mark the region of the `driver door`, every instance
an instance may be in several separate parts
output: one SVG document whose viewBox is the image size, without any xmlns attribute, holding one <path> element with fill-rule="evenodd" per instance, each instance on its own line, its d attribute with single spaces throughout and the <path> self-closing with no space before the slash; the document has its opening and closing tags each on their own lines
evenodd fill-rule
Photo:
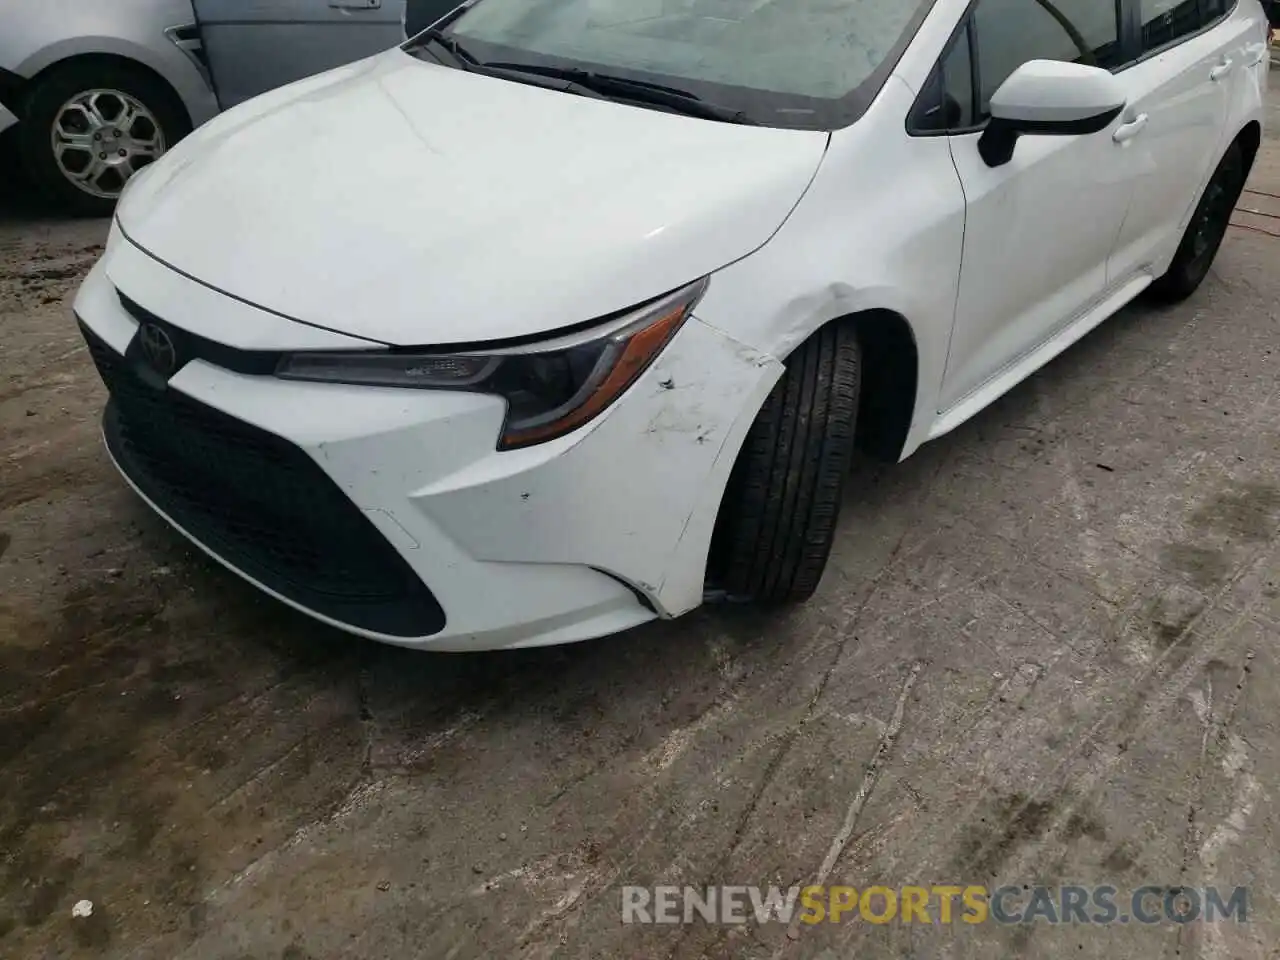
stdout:
<svg viewBox="0 0 1280 960">
<path fill-rule="evenodd" d="M 1117 6 L 1114 0 L 979 0 L 942 66 L 953 107 L 959 110 L 949 136 L 953 159 L 966 195 L 966 223 L 956 316 L 940 400 L 941 412 L 957 405 L 1097 303 L 1106 289 L 1108 258 L 1132 192 L 1123 161 L 1109 131 L 1093 134 L 1020 137 L 1010 163 L 990 168 L 979 153 L 978 141 L 987 120 L 990 97 L 1015 69 L 1033 58 L 1072 61 L 1109 68 L 1121 58 Z"/>
<path fill-rule="evenodd" d="M 403 41 L 404 0 L 194 0 L 194 7 L 217 97 L 224 110 L 284 84 L 387 50 Z"/>
<path fill-rule="evenodd" d="M 461 0 L 407 0 L 404 4 L 404 32 L 406 37 L 413 37 L 434 24 L 461 5 Z"/>
</svg>

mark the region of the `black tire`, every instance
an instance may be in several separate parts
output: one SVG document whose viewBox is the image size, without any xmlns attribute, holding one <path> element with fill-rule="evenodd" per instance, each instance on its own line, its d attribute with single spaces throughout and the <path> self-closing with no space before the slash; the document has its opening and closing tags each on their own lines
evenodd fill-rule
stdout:
<svg viewBox="0 0 1280 960">
<path fill-rule="evenodd" d="M 1244 155 L 1239 143 L 1232 143 L 1222 158 L 1209 181 L 1188 225 L 1169 269 L 1148 288 L 1153 298 L 1166 302 L 1184 301 L 1199 287 L 1207 275 L 1228 228 L 1231 214 L 1243 189 L 1245 177 Z"/>
<path fill-rule="evenodd" d="M 861 350 L 852 327 L 836 322 L 818 331 L 788 359 L 787 370 L 769 396 L 749 432 L 726 489 L 713 541 L 708 585 L 735 599 L 768 603 L 803 602 L 815 592 L 830 554 L 845 482 L 852 458 L 861 375 Z"/>
<path fill-rule="evenodd" d="M 112 215 L 119 189 L 113 189 L 117 178 L 121 188 L 124 181 L 118 177 L 103 179 L 103 196 L 91 193 L 75 185 L 60 169 L 53 145 L 54 125 L 65 104 L 90 90 L 117 91 L 131 97 L 146 108 L 154 119 L 167 150 L 190 131 L 190 123 L 181 101 L 163 81 L 143 68 L 119 61 L 93 58 L 68 62 L 51 70 L 36 81 L 24 102 L 21 122 L 18 126 L 20 152 L 25 170 L 38 190 L 61 209 L 77 216 L 103 217 Z"/>
</svg>

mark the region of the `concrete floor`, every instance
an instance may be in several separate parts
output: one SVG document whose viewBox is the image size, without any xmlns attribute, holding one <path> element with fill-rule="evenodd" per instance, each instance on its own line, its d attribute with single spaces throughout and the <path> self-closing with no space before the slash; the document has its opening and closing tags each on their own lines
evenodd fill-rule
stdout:
<svg viewBox="0 0 1280 960">
<path fill-rule="evenodd" d="M 1280 142 L 1267 142 L 1237 219 L 1206 288 L 1177 309 L 1130 308 L 966 426 L 896 468 L 857 467 L 830 571 L 815 602 L 782 617 L 724 608 L 574 648 L 494 656 L 420 656 L 352 640 L 290 613 L 192 552 L 133 499 L 100 452 L 97 421 L 104 396 L 67 311 L 76 282 L 99 252 L 105 225 L 42 220 L 19 194 L 4 201 L 0 230 L 0 955 L 12 957 L 810 957 L 1280 958 L 1280 734 L 1280 237 Z M 814 926 L 790 941 L 782 927 L 622 926 L 622 884 L 809 883 L 847 824 L 852 830 L 829 875 L 832 883 L 1082 883 L 1250 886 L 1250 923 L 1212 926 Z M 72 917 L 78 900 L 94 902 L 90 918 Z"/>
</svg>

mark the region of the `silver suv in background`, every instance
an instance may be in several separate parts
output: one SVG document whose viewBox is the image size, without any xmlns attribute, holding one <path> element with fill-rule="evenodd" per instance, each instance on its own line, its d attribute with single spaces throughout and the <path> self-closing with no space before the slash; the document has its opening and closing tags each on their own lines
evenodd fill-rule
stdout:
<svg viewBox="0 0 1280 960">
<path fill-rule="evenodd" d="M 161 155 L 193 128 L 220 112 L 269 89 L 384 50 L 403 41 L 406 13 L 411 24 L 430 22 L 453 10 L 460 0 L 406 0 L 376 0 L 0 0 L 0 133 L 10 126 L 25 169 L 38 188 L 63 208 L 82 215 L 109 215 L 128 177 Z"/>
</svg>

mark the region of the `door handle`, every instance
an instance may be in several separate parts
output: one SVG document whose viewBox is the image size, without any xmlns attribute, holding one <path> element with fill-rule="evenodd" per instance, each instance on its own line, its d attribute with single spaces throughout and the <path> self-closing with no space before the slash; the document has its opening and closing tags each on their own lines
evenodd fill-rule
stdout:
<svg viewBox="0 0 1280 960">
<path fill-rule="evenodd" d="M 1113 131 L 1113 141 L 1119 144 L 1124 143 L 1138 135 L 1146 125 L 1149 118 L 1146 113 L 1137 115 L 1133 120 L 1123 123 Z"/>
<path fill-rule="evenodd" d="M 1211 69 L 1209 76 L 1211 81 L 1217 82 L 1229 74 L 1233 68 L 1233 64 L 1230 60 L 1224 59 L 1224 61 Z"/>
<path fill-rule="evenodd" d="M 382 0 L 328 0 L 328 6 L 333 9 L 344 10 L 372 10 L 380 8 Z"/>
<path fill-rule="evenodd" d="M 1246 48 L 1246 53 L 1249 58 L 1246 66 L 1253 67 L 1261 63 L 1267 54 L 1268 48 L 1266 44 L 1255 44 Z"/>
</svg>

